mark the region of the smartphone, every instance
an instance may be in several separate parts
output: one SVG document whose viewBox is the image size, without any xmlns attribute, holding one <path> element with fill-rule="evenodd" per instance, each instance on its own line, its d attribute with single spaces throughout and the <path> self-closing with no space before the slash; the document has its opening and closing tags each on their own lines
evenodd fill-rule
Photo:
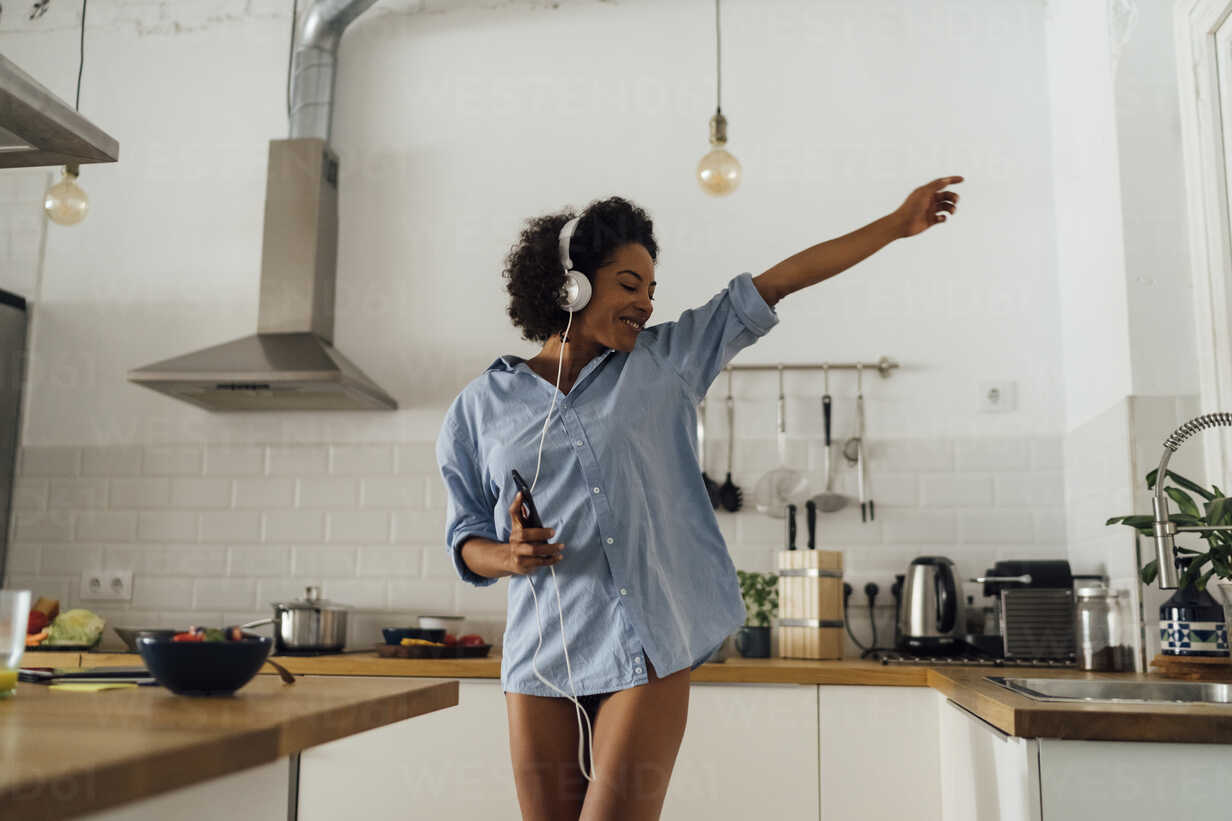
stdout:
<svg viewBox="0 0 1232 821">
<path fill-rule="evenodd" d="M 517 470 L 513 468 L 512 477 L 516 486 L 522 495 L 522 504 L 523 526 L 533 528 L 543 528 L 544 526 L 536 508 L 529 486 Z"/>
</svg>

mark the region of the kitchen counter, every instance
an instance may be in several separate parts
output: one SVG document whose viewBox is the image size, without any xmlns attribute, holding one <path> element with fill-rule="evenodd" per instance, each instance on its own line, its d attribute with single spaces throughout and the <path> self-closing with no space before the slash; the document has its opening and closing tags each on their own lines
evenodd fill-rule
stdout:
<svg viewBox="0 0 1232 821">
<path fill-rule="evenodd" d="M 1161 675 L 1087 673 L 1078 670 L 1001 667 L 927 667 L 854 660 L 819 661 L 788 659 L 750 659 L 736 656 L 719 663 L 706 663 L 691 674 L 692 683 L 860 685 L 932 688 L 1007 735 L 1020 737 L 1094 740 L 1232 743 L 1232 705 L 1092 703 L 1040 702 L 985 681 L 984 676 L 1022 674 L 1047 677 L 1162 679 Z M 500 679 L 500 656 L 483 659 L 423 660 L 380 658 L 373 652 L 309 657 L 281 656 L 276 659 L 294 673 L 337 676 L 440 677 L 459 679 Z M 31 654 L 22 663 L 33 666 L 36 656 L 66 656 L 56 664 L 108 665 L 141 664 L 140 657 L 132 654 Z"/>
<path fill-rule="evenodd" d="M 16 696 L 0 701 L 0 748 L 4 765 L 0 770 L 0 815 L 31 821 L 67 818 L 182 788 L 294 755 L 307 748 L 458 704 L 458 681 L 319 677 L 300 677 L 294 685 L 286 685 L 276 676 L 258 676 L 230 697 L 200 698 L 178 696 L 160 687 L 141 687 L 84 693 L 58 691 L 41 684 L 19 683 Z M 72 654 L 31 653 L 22 658 L 25 666 L 63 665 Z"/>
</svg>

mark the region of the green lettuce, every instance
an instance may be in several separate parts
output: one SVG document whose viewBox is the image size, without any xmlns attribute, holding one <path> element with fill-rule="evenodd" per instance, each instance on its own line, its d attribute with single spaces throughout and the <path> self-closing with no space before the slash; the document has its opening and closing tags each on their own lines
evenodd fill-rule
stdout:
<svg viewBox="0 0 1232 821">
<path fill-rule="evenodd" d="M 45 644 L 77 644 L 94 645 L 101 636 L 105 623 L 103 619 L 91 611 L 83 609 L 73 609 L 59 614 L 51 624 Z"/>
</svg>

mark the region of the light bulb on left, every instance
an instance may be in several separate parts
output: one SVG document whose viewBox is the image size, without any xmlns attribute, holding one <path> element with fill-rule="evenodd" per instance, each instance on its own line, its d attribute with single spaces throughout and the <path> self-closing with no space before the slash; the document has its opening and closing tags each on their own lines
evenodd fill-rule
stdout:
<svg viewBox="0 0 1232 821">
<path fill-rule="evenodd" d="M 86 193 L 76 182 L 78 169 L 76 165 L 64 166 L 61 178 L 48 189 L 45 195 L 44 206 L 45 213 L 53 221 L 59 224 L 68 226 L 77 224 L 84 219 L 88 211 L 89 203 Z"/>
</svg>

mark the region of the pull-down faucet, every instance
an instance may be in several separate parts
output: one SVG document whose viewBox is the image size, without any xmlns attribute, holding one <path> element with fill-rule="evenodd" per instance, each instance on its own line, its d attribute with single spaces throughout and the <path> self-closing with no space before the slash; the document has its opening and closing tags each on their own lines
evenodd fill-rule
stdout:
<svg viewBox="0 0 1232 821">
<path fill-rule="evenodd" d="M 1177 532 L 1232 531 L 1232 525 L 1204 526 L 1178 526 L 1170 521 L 1164 491 L 1168 463 L 1172 454 L 1176 452 L 1181 444 L 1192 435 L 1205 429 L 1222 426 L 1232 427 L 1232 413 L 1221 413 L 1204 414 L 1185 423 L 1172 432 L 1165 440 L 1163 452 L 1156 476 L 1155 491 L 1153 499 L 1154 522 L 1153 531 L 1158 563 L 1158 584 L 1161 589 L 1175 589 L 1179 585 L 1174 537 Z"/>
</svg>

